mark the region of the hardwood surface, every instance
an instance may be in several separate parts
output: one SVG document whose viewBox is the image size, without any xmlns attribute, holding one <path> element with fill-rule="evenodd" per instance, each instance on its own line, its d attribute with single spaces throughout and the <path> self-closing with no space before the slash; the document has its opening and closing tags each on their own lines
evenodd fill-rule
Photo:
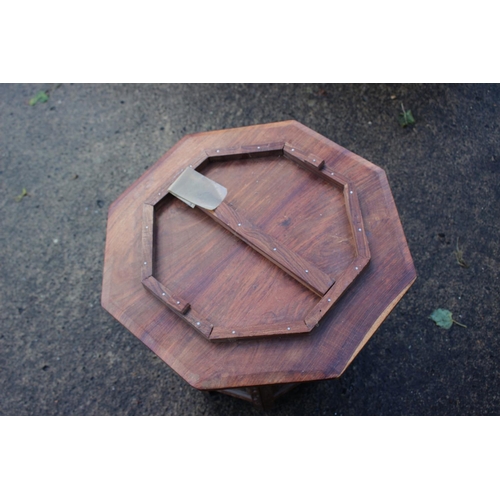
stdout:
<svg viewBox="0 0 500 500">
<path fill-rule="evenodd" d="M 417 277 L 385 174 L 381 169 L 296 122 L 290 121 L 186 136 L 115 201 L 109 211 L 101 305 L 194 387 L 209 390 L 300 382 L 338 377 Z M 284 270 L 250 246 L 242 233 L 236 236 L 207 214 L 165 194 L 168 187 L 184 168 L 194 164 L 204 174 L 228 188 L 225 206 L 239 213 L 261 233 L 309 263 L 335 282 L 325 293 L 304 280 Z M 147 246 L 151 236 L 143 229 L 152 216 L 144 204 L 154 205 L 154 245 Z M 238 339 L 249 325 L 259 325 L 256 339 Z M 242 145 L 267 145 L 267 151 L 244 151 Z M 210 342 L 195 323 L 204 321 L 202 330 L 219 342 Z M 153 263 L 144 265 L 143 252 L 151 252 Z M 310 333 L 298 333 L 302 321 Z M 283 335 L 266 335 L 282 328 Z M 165 305 L 183 306 L 175 311 Z M 234 342 L 223 341 L 235 334 Z M 285 155 L 274 154 L 281 147 Z"/>
<path fill-rule="evenodd" d="M 222 203 L 215 211 L 200 209 L 208 216 L 224 224 L 226 228 L 236 235 L 255 250 L 259 252 L 316 294 L 323 296 L 334 283 L 334 279 L 324 273 L 313 264 L 303 258 L 298 254 L 263 231 L 226 203 Z"/>
<path fill-rule="evenodd" d="M 266 284 L 269 280 L 268 267 L 258 260 L 251 273 L 252 281 L 260 285 L 245 289 L 240 282 L 229 283 L 226 272 L 221 274 L 220 266 L 207 265 L 207 256 L 223 236 L 216 230 L 204 235 L 201 245 L 195 248 L 193 243 L 202 233 L 198 225 L 187 224 L 173 204 L 169 186 L 164 186 L 143 206 L 143 285 L 166 305 L 209 340 L 218 341 L 309 333 L 367 264 L 370 256 L 354 186 L 346 178 L 327 169 L 322 170 L 326 162 L 312 153 L 307 154 L 289 144 L 273 143 L 205 151 L 205 156 L 199 156 L 187 168 L 196 168 L 210 178 L 216 177 L 220 184 L 229 186 L 230 200 L 211 210 L 198 207 L 195 212 L 202 212 L 319 297 L 313 307 L 307 299 L 300 309 L 301 319 L 280 313 L 280 304 L 270 304 Z M 226 265 L 230 259 L 240 265 L 245 245 L 234 246 L 235 241 L 225 239 L 223 248 L 231 251 L 231 256 L 223 258 Z M 333 264 L 343 263 L 328 274 L 317 267 L 320 255 L 329 270 Z M 160 275 L 159 270 L 165 262 L 170 264 L 171 273 Z M 303 257 L 304 249 L 315 251 L 307 259 Z M 283 226 L 281 240 L 276 233 L 276 226 Z M 249 318 L 246 312 L 250 306 L 255 318 Z M 332 272 L 338 273 L 339 282 L 334 288 L 335 278 Z M 192 283 L 189 290 L 183 289 L 183 283 Z M 200 315 L 200 310 L 208 310 L 208 316 Z M 231 313 L 220 315 L 221 307 Z"/>
</svg>

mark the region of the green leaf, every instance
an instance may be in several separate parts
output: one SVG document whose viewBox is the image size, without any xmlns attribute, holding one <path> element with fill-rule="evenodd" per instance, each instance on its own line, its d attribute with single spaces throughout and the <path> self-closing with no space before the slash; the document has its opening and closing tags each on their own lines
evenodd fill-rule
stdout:
<svg viewBox="0 0 500 500">
<path fill-rule="evenodd" d="M 29 101 L 29 105 L 33 106 L 40 102 L 40 103 L 44 103 L 48 101 L 49 100 L 49 96 L 46 92 L 42 91 L 40 91 Z"/>
<path fill-rule="evenodd" d="M 443 309 L 437 309 L 430 315 L 430 319 L 431 319 L 440 327 L 446 329 L 450 329 L 453 324 L 454 323 L 465 328 L 467 328 L 466 326 L 456 321 L 452 318 L 452 314 L 449 310 Z"/>
<path fill-rule="evenodd" d="M 415 124 L 415 120 L 412 114 L 411 110 L 405 111 L 403 108 L 403 114 L 402 112 L 399 116 L 399 122 L 402 127 L 406 127 L 407 125 L 411 125 Z"/>
<path fill-rule="evenodd" d="M 437 309 L 431 314 L 430 318 L 439 326 L 446 329 L 450 329 L 453 323 L 452 317 L 452 313 L 448 310 L 442 309 Z"/>
<path fill-rule="evenodd" d="M 20 202 L 24 197 L 28 195 L 28 193 L 26 189 L 24 187 L 20 195 L 19 195 L 14 199 L 18 202 Z"/>
</svg>

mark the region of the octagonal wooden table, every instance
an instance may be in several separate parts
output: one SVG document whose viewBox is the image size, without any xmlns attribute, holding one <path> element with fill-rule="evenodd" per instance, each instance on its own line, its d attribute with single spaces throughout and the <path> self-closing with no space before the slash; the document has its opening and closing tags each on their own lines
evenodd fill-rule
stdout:
<svg viewBox="0 0 500 500">
<path fill-rule="evenodd" d="M 113 203 L 109 210 L 101 305 L 197 390 L 218 390 L 265 407 L 298 383 L 339 377 L 415 280 L 415 270 L 385 173 L 378 167 L 297 122 L 291 121 L 195 134 L 183 138 Z M 200 177 L 211 190 L 227 193 L 211 210 L 190 202 L 189 186 Z M 175 193 L 176 180 L 187 178 L 187 195 Z"/>
</svg>

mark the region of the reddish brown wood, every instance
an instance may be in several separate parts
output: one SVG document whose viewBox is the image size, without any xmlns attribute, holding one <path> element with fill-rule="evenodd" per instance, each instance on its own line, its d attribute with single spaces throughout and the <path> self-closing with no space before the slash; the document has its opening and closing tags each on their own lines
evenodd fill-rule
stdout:
<svg viewBox="0 0 500 500">
<path fill-rule="evenodd" d="M 191 325 L 212 325 L 214 330 L 204 329 L 203 335 L 213 341 L 266 338 L 275 335 L 283 336 L 309 332 L 328 311 L 369 261 L 368 245 L 362 235 L 354 232 L 362 227 L 362 218 L 354 187 L 349 185 L 347 178 L 337 174 L 333 179 L 321 173 L 324 162 L 319 156 L 305 153 L 289 145 L 273 143 L 204 151 L 204 155 L 198 155 L 188 168 L 194 165 L 203 172 L 223 176 L 221 183 L 228 183 L 235 202 L 222 202 L 215 210 L 197 209 L 211 218 L 322 299 L 312 308 L 302 298 L 301 317 L 286 315 L 278 317 L 273 309 L 271 319 L 262 323 L 261 314 L 258 320 L 250 321 L 241 311 L 242 302 L 230 293 L 216 298 L 208 293 L 204 283 L 218 280 L 214 266 L 204 266 L 205 253 L 202 246 L 197 253 L 190 250 L 198 238 L 206 248 L 207 242 L 197 233 L 171 255 L 161 251 L 163 262 L 169 261 L 179 269 L 187 259 L 189 273 L 200 264 L 193 264 L 192 257 L 200 259 L 202 272 L 196 281 L 184 274 L 175 279 L 171 275 L 143 283 L 156 297 L 162 298 L 158 291 L 161 284 L 163 297 L 198 296 L 203 304 L 191 309 L 190 314 L 179 316 Z M 352 242 L 354 254 L 350 246 L 326 248 L 326 265 L 339 258 L 352 266 L 340 271 L 342 280 L 338 286 L 333 287 L 335 280 L 316 266 L 314 262 L 316 255 L 312 253 L 313 261 L 304 258 L 292 249 L 303 247 L 321 249 L 321 243 L 326 242 L 331 231 L 336 235 L 340 231 Z M 290 231 L 290 217 L 285 220 L 287 243 L 273 237 L 274 228 L 255 217 L 260 212 L 273 223 L 272 214 L 286 207 L 296 221 L 311 212 L 320 215 L 298 232 Z M 167 201 L 170 186 L 164 185 L 147 200 L 156 207 L 155 223 L 168 218 L 171 229 L 184 231 L 185 222 L 177 216 L 179 212 Z M 292 179 L 301 191 L 318 183 L 314 197 L 297 197 L 294 189 L 288 196 L 275 186 L 293 184 Z M 267 306 L 267 297 L 255 289 L 245 295 L 245 301 L 252 307 L 264 300 L 263 306 Z M 255 168 L 261 173 L 257 181 L 269 192 L 261 196 L 254 196 L 253 177 Z M 221 316 L 215 313 L 219 303 L 233 303 L 232 315 Z M 152 239 L 143 243 L 145 251 L 156 251 L 156 230 L 145 234 Z M 327 217 L 313 208 L 318 199 L 325 211 L 336 205 L 335 217 Z M 217 241 L 221 237 L 217 232 L 207 235 L 207 241 Z M 181 288 L 186 281 L 192 283 L 189 295 Z M 208 317 L 195 311 L 206 309 L 204 302 L 209 302 Z M 151 219 L 150 205 L 146 204 L 143 212 Z M 151 256 L 144 253 L 144 265 L 153 260 Z M 262 263 L 258 263 L 255 273 L 262 274 Z M 175 300 L 162 300 L 171 309 Z M 314 176 L 303 173 L 301 167 L 313 172 Z M 227 279 L 217 286 L 227 289 Z M 245 217 L 245 212 L 258 222 L 254 223 Z M 284 152 L 287 159 L 279 158 Z M 240 204 L 238 209 L 234 208 L 234 203 Z"/>
<path fill-rule="evenodd" d="M 273 155 L 279 155 L 283 153 L 284 143 L 280 142 L 250 145 L 239 145 L 229 148 L 221 148 L 206 150 L 205 153 L 210 161 L 250 158 L 254 158 Z"/>
<path fill-rule="evenodd" d="M 166 305 L 173 310 L 184 315 L 190 307 L 190 303 L 180 297 L 175 296 L 175 292 L 173 292 L 156 280 L 152 275 L 147 278 L 143 279 L 142 283 L 149 291 Z"/>
<path fill-rule="evenodd" d="M 310 329 L 317 325 L 320 320 L 354 281 L 355 278 L 361 273 L 370 260 L 362 255 L 352 262 L 351 266 L 344 271 L 337 281 L 335 286 L 311 309 L 305 319 L 305 323 Z"/>
<path fill-rule="evenodd" d="M 193 327 L 197 331 L 208 339 L 210 336 L 213 328 L 212 324 L 198 313 L 192 309 L 189 303 L 164 286 L 152 276 L 142 281 L 143 286 L 166 306 Z"/>
<path fill-rule="evenodd" d="M 143 207 L 142 230 L 142 247 L 143 263 L 141 267 L 142 271 L 142 278 L 143 280 L 152 276 L 153 274 L 153 264 L 155 257 L 155 248 L 153 244 L 154 209 L 154 207 L 150 205 L 144 204 Z"/>
<path fill-rule="evenodd" d="M 358 197 L 353 186 L 346 184 L 344 189 L 345 201 L 348 213 L 351 228 L 356 244 L 356 249 L 358 257 L 365 257 L 367 261 L 370 259 L 370 253 L 360 209 Z"/>
<path fill-rule="evenodd" d="M 320 170 L 324 167 L 325 163 L 324 160 L 313 154 L 308 154 L 301 151 L 296 148 L 292 145 L 286 144 L 283 149 L 284 155 L 289 158 L 296 162 L 300 165 L 313 170 L 313 171 Z"/>
<path fill-rule="evenodd" d="M 385 173 L 379 168 L 295 121 L 187 135 L 115 201 L 109 211 L 103 281 L 102 304 L 119 321 L 193 386 L 205 390 L 222 390 L 274 384 L 287 384 L 339 377 L 415 280 L 415 271 Z M 190 165 L 228 189 L 227 204 L 260 231 L 337 281 L 321 298 L 198 209 L 192 209 L 165 192 L 177 176 Z M 142 285 L 143 247 L 143 203 L 154 205 L 155 218 L 153 276 L 156 281 L 191 305 L 185 313 L 174 311 Z M 320 171 L 308 162 L 277 154 L 253 157 L 239 150 L 240 145 L 277 144 L 294 146 L 299 152 L 325 160 Z M 253 331 L 283 328 L 284 324 L 298 325 L 303 322 L 308 333 L 264 335 L 248 340 L 210 342 L 207 336 L 232 335 L 232 331 L 251 326 Z M 223 157 L 209 156 L 217 150 L 234 152 Z"/>
<path fill-rule="evenodd" d="M 169 256 L 156 262 L 156 278 L 178 295 L 186 298 L 191 304 L 191 308 L 221 331 L 235 330 L 256 335 L 261 331 L 267 332 L 274 325 L 302 320 L 303 331 L 308 331 L 303 319 L 317 299 L 316 295 L 291 278 L 280 269 L 256 252 L 243 241 L 213 221 L 198 209 L 192 209 L 176 199 L 169 199 L 160 209 L 157 217 L 159 221 L 157 238 L 158 254 Z M 232 335 L 227 335 L 228 339 L 233 340 Z M 222 340 L 220 334 L 215 339 Z"/>
<path fill-rule="evenodd" d="M 315 266 L 290 249 L 279 243 L 270 236 L 264 233 L 250 221 L 246 220 L 244 216 L 225 203 L 222 203 L 217 209 L 213 211 L 201 209 L 207 215 L 222 224 L 246 243 L 265 257 L 312 291 L 320 296 L 324 295 L 334 282 L 334 279 L 324 273 Z"/>
<path fill-rule="evenodd" d="M 239 340 L 249 338 L 258 338 L 279 335 L 287 335 L 299 333 L 306 333 L 310 331 L 310 328 L 302 321 L 292 321 L 279 324 L 274 323 L 271 325 L 252 325 L 240 327 L 228 328 L 214 327 L 210 336 L 210 340 L 214 341 L 231 339 L 229 340 Z"/>
</svg>

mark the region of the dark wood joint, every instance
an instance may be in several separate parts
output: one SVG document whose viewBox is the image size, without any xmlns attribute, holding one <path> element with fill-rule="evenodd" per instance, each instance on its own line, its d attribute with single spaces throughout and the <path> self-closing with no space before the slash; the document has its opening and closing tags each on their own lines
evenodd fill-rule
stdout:
<svg viewBox="0 0 500 500">
<path fill-rule="evenodd" d="M 302 166 L 314 171 L 320 171 L 325 165 L 325 160 L 313 154 L 308 154 L 299 150 L 293 146 L 286 144 L 283 149 L 284 156 L 288 158 Z"/>
<path fill-rule="evenodd" d="M 143 286 L 162 302 L 175 312 L 185 315 L 190 308 L 190 303 L 177 296 L 170 290 L 159 282 L 152 275 L 142 281 Z"/>
</svg>

